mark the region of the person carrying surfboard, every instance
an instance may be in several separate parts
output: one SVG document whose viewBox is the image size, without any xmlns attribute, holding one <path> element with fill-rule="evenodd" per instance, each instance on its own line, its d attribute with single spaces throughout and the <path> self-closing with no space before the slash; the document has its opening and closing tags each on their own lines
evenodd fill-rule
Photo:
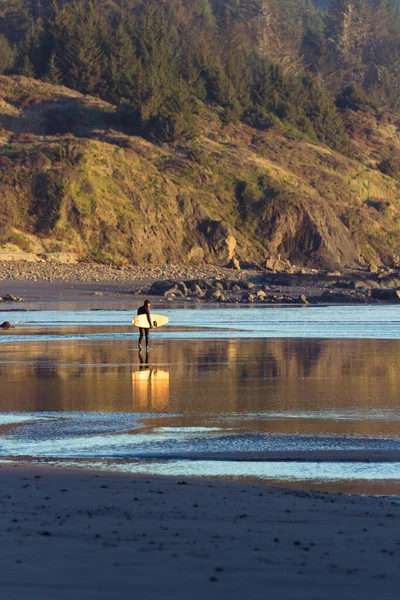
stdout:
<svg viewBox="0 0 400 600">
<path fill-rule="evenodd" d="M 151 303 L 149 300 L 145 300 L 144 305 L 138 308 L 137 314 L 138 316 L 143 314 L 147 315 L 148 322 L 149 324 L 149 328 L 139 328 L 139 334 L 140 332 L 138 344 L 139 350 L 142 350 L 142 344 L 143 338 L 145 335 L 146 343 L 146 350 L 148 349 L 150 336 L 150 329 L 153 328 L 150 315 Z"/>
</svg>

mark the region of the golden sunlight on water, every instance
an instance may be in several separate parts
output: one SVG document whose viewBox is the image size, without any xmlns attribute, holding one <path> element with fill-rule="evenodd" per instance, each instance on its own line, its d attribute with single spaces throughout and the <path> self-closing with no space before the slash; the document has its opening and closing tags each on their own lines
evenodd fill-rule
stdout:
<svg viewBox="0 0 400 600">
<path fill-rule="evenodd" d="M 147 357 L 136 351 L 136 337 L 128 340 L 44 342 L 2 345 L 0 357 L 1 410 L 6 412 L 47 411 L 96 411 L 170 414 L 168 426 L 200 425 L 206 421 L 208 426 L 240 428 L 249 432 L 321 433 L 372 436 L 380 435 L 399 436 L 400 341 L 368 340 L 267 339 L 205 340 L 154 340 L 154 348 Z M 162 418 L 154 423 L 166 425 Z M 221 414 L 225 420 L 221 426 Z"/>
</svg>

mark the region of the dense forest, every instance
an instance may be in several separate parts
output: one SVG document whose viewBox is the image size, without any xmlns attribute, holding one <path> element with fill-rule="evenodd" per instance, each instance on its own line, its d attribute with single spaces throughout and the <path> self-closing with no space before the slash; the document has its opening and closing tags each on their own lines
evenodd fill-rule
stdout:
<svg viewBox="0 0 400 600">
<path fill-rule="evenodd" d="M 308 136 L 342 152 L 347 150 L 347 136 L 340 114 L 344 109 L 397 110 L 400 97 L 400 17 L 396 0 L 127 0 L 0 0 L 0 68 L 3 73 L 19 74 L 66 86 L 82 93 L 97 96 L 118 106 L 121 120 L 139 134 L 167 142 L 196 135 L 195 116 L 206 104 L 218 107 L 224 123 L 243 121 L 257 128 L 266 129 L 274 119 L 282 120 Z"/>
</svg>

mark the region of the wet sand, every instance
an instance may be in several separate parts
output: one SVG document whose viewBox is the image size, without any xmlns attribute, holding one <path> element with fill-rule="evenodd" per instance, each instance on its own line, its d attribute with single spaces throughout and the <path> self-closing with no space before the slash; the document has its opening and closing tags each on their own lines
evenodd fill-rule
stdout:
<svg viewBox="0 0 400 600">
<path fill-rule="evenodd" d="M 334 495 L 289 490 L 245 483 L 136 477 L 91 471 L 59 470 L 46 467 L 4 466 L 0 467 L 1 527 L 1 562 L 0 593 L 6 599 L 129 598 L 230 598 L 318 599 L 357 598 L 390 600 L 398 597 L 398 566 L 400 505 L 385 499 Z"/>
<path fill-rule="evenodd" d="M 22 304 L 1 305 L 1 309 L 7 309 L 14 308 L 19 310 L 23 309 L 26 303 L 70 302 L 78 304 L 84 302 L 96 302 L 96 304 L 107 304 L 111 301 L 131 301 L 136 306 L 141 300 L 132 296 L 132 291 L 138 286 L 134 281 L 131 283 L 125 281 L 117 282 L 113 281 L 103 282 L 71 282 L 55 281 L 51 282 L 40 280 L 36 281 L 26 280 L 4 280 L 0 282 L 0 296 L 7 293 L 17 296 L 22 297 L 25 302 Z"/>
<path fill-rule="evenodd" d="M 398 597 L 399 504 L 390 499 L 299 491 L 242 481 L 161 477 L 19 464 L 15 465 L 0 465 L 0 595 L 7 600 L 129 598 L 226 598 L 230 600 L 252 598 L 331 600 L 357 598 L 391 600 Z M 3 407 L 7 412 L 68 411 L 129 411 L 155 417 L 154 427 L 168 426 L 178 429 L 196 426 L 221 427 L 221 412 L 226 413 L 226 427 L 237 427 L 240 414 L 245 427 L 259 434 L 336 434 L 398 437 L 398 420 L 392 420 L 398 411 L 397 340 L 343 342 L 274 340 L 243 342 L 159 340 L 151 372 L 157 372 L 157 362 L 166 376 L 141 379 L 138 355 L 131 350 L 132 340 L 112 340 L 105 343 L 39 341 L 28 344 L 4 344 L 0 373 Z M 398 452 L 377 451 L 342 453 L 326 450 L 313 460 L 399 460 Z M 299 451 L 266 456 L 248 452 L 242 456 L 249 460 L 311 458 Z M 37 447 L 41 437 L 28 436 L 10 440 L 22 449 L 28 442 Z M 103 438 L 108 442 L 120 430 L 112 428 Z M 58 439 L 50 427 L 50 442 Z"/>
</svg>

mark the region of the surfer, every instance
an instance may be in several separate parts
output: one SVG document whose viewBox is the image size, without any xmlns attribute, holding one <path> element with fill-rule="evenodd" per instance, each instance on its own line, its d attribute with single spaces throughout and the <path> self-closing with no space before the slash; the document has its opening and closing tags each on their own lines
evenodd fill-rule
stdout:
<svg viewBox="0 0 400 600">
<path fill-rule="evenodd" d="M 140 332 L 138 345 L 140 350 L 142 350 L 142 343 L 144 335 L 146 339 L 146 350 L 148 349 L 149 343 L 150 333 L 150 329 L 152 329 L 151 319 L 150 315 L 151 303 L 149 300 L 145 300 L 143 306 L 139 307 L 138 312 L 137 310 L 137 315 L 141 315 L 143 314 L 147 315 L 148 322 L 149 324 L 149 328 L 139 328 L 139 332 Z"/>
</svg>

